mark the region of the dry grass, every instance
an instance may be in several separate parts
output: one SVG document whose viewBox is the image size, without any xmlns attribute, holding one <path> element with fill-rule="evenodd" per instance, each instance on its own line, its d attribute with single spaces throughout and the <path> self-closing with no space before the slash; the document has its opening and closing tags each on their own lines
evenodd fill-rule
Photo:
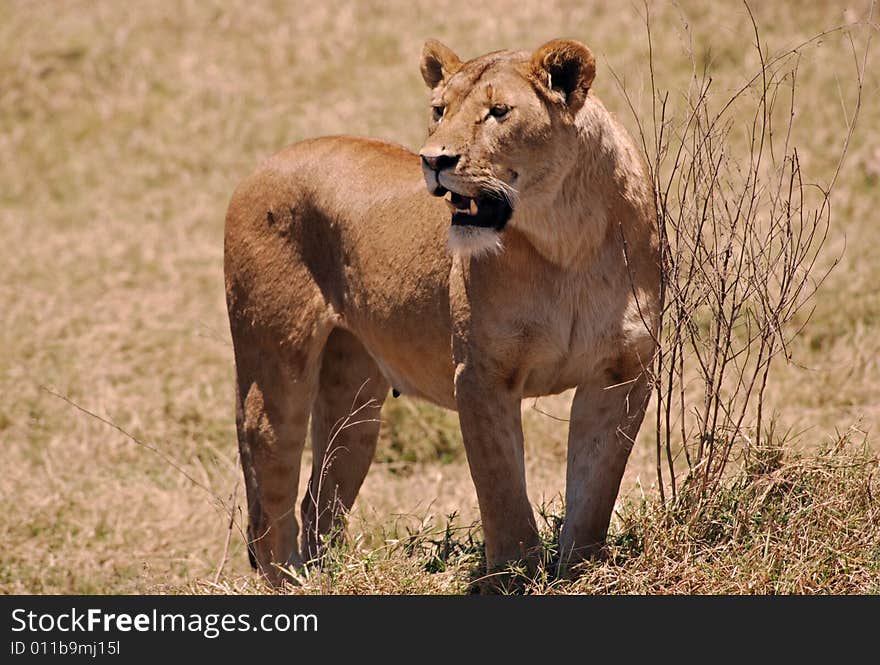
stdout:
<svg viewBox="0 0 880 665">
<path fill-rule="evenodd" d="M 135 4 L 106 2 L 8 2 L 0 16 L 0 159 L 0 307 L 0 435 L 7 469 L 0 479 L 0 592 L 266 591 L 249 572 L 243 544 L 234 532 L 223 560 L 229 519 L 212 494 L 231 502 L 238 477 L 232 406 L 232 366 L 222 289 L 222 220 L 231 188 L 259 159 L 302 137 L 342 132 L 386 138 L 416 148 L 424 135 L 426 97 L 416 63 L 423 38 L 439 37 L 467 56 L 502 47 L 534 46 L 559 34 L 577 37 L 594 47 L 599 60 L 596 91 L 632 127 L 625 104 L 608 71 L 613 68 L 643 107 L 650 102 L 645 42 L 637 9 L 610 3 L 350 3 L 155 2 Z M 611 561 L 589 568 L 573 586 L 538 580 L 535 590 L 551 592 L 878 592 L 877 442 L 836 447 L 835 428 L 871 431 L 880 419 L 880 277 L 876 217 L 880 162 L 878 70 L 869 66 L 860 123 L 832 202 L 834 217 L 826 260 L 846 249 L 842 262 L 823 287 L 810 326 L 767 391 L 781 430 L 800 433 L 779 465 L 736 472 L 693 525 L 656 504 L 651 436 L 646 427 L 631 460 L 613 530 Z M 389 400 L 378 458 L 355 508 L 349 543 L 299 590 L 311 592 L 464 592 L 479 561 L 476 504 L 453 415 L 406 400 Z M 699 61 L 711 63 L 715 87 L 733 91 L 758 67 L 743 5 L 731 3 L 654 3 L 656 75 L 671 89 L 686 89 L 690 74 L 681 16 L 686 15 Z M 802 53 L 797 143 L 804 171 L 821 180 L 833 167 L 852 104 L 852 51 L 841 33 Z M 524 403 L 529 481 L 534 502 L 548 507 L 548 544 L 562 489 L 566 422 L 564 396 Z M 825 28 L 861 19 L 864 6 L 773 2 L 754 8 L 770 51 L 785 49 Z M 41 389 L 48 385 L 160 449 L 211 494 L 205 492 L 155 454 Z M 447 514 L 463 527 L 445 536 Z M 866 31 L 857 28 L 852 37 L 863 46 Z"/>
<path fill-rule="evenodd" d="M 702 507 L 696 519 L 690 501 L 698 495 L 699 475 L 684 485 L 678 502 L 663 505 L 654 497 L 627 503 L 617 515 L 618 523 L 609 543 L 607 561 L 583 565 L 576 582 L 559 581 L 544 573 L 524 582 L 529 593 L 726 594 L 880 594 L 880 473 L 880 459 L 850 432 L 812 456 L 787 455 L 780 449 L 767 448 L 756 452 Z M 376 593 L 381 594 L 466 593 L 474 589 L 482 559 L 482 545 L 473 526 L 461 526 L 453 516 L 441 526 L 429 519 L 395 524 L 392 529 L 361 536 L 332 551 L 324 569 L 294 576 L 297 584 L 286 590 L 295 593 Z M 193 592 L 223 593 L 262 592 L 262 585 L 251 577 L 228 578 L 219 584 L 203 580 L 188 587 Z M 547 560 L 552 560 L 561 519 L 558 505 L 542 506 L 543 534 Z"/>
</svg>

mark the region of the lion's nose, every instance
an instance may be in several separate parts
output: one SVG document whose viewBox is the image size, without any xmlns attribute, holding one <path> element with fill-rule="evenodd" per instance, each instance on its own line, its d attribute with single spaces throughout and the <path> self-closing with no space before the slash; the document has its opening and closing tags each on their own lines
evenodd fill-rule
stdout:
<svg viewBox="0 0 880 665">
<path fill-rule="evenodd" d="M 420 155 L 423 164 L 430 169 L 438 172 L 440 171 L 454 168 L 460 159 L 460 155 L 449 154 L 445 152 L 436 153 L 422 152 Z"/>
</svg>

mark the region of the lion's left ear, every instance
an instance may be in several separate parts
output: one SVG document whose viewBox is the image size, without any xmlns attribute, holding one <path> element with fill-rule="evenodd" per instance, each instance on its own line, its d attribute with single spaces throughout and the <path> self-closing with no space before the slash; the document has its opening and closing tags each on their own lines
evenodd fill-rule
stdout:
<svg viewBox="0 0 880 665">
<path fill-rule="evenodd" d="M 595 75 L 595 58 L 587 46 L 575 40 L 556 39 L 546 43 L 533 54 L 531 64 L 534 73 L 543 85 L 563 95 L 566 104 L 573 114 L 582 106 Z"/>
</svg>

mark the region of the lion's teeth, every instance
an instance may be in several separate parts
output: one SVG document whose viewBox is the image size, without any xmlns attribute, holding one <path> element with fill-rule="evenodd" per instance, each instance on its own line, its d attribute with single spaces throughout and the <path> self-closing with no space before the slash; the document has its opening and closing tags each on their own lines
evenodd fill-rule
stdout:
<svg viewBox="0 0 880 665">
<path fill-rule="evenodd" d="M 478 206 L 476 202 L 473 198 L 458 195 L 450 192 L 448 197 L 444 197 L 447 203 L 454 213 L 465 215 L 474 216 L 478 214 Z"/>
</svg>

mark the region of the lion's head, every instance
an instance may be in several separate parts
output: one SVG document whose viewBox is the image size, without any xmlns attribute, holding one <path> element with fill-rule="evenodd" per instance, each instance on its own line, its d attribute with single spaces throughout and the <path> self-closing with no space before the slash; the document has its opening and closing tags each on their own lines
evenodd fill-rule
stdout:
<svg viewBox="0 0 880 665">
<path fill-rule="evenodd" d="M 447 46 L 430 39 L 424 46 L 421 63 L 422 76 L 432 92 L 429 136 L 419 153 L 428 190 L 436 196 L 446 196 L 451 209 L 450 248 L 454 253 L 473 255 L 501 248 L 501 233 L 520 208 L 530 208 L 540 213 L 540 205 L 548 205 L 579 154 L 575 116 L 584 103 L 595 74 L 595 61 L 589 49 L 578 41 L 552 40 L 535 51 L 497 51 L 464 63 Z"/>
</svg>

